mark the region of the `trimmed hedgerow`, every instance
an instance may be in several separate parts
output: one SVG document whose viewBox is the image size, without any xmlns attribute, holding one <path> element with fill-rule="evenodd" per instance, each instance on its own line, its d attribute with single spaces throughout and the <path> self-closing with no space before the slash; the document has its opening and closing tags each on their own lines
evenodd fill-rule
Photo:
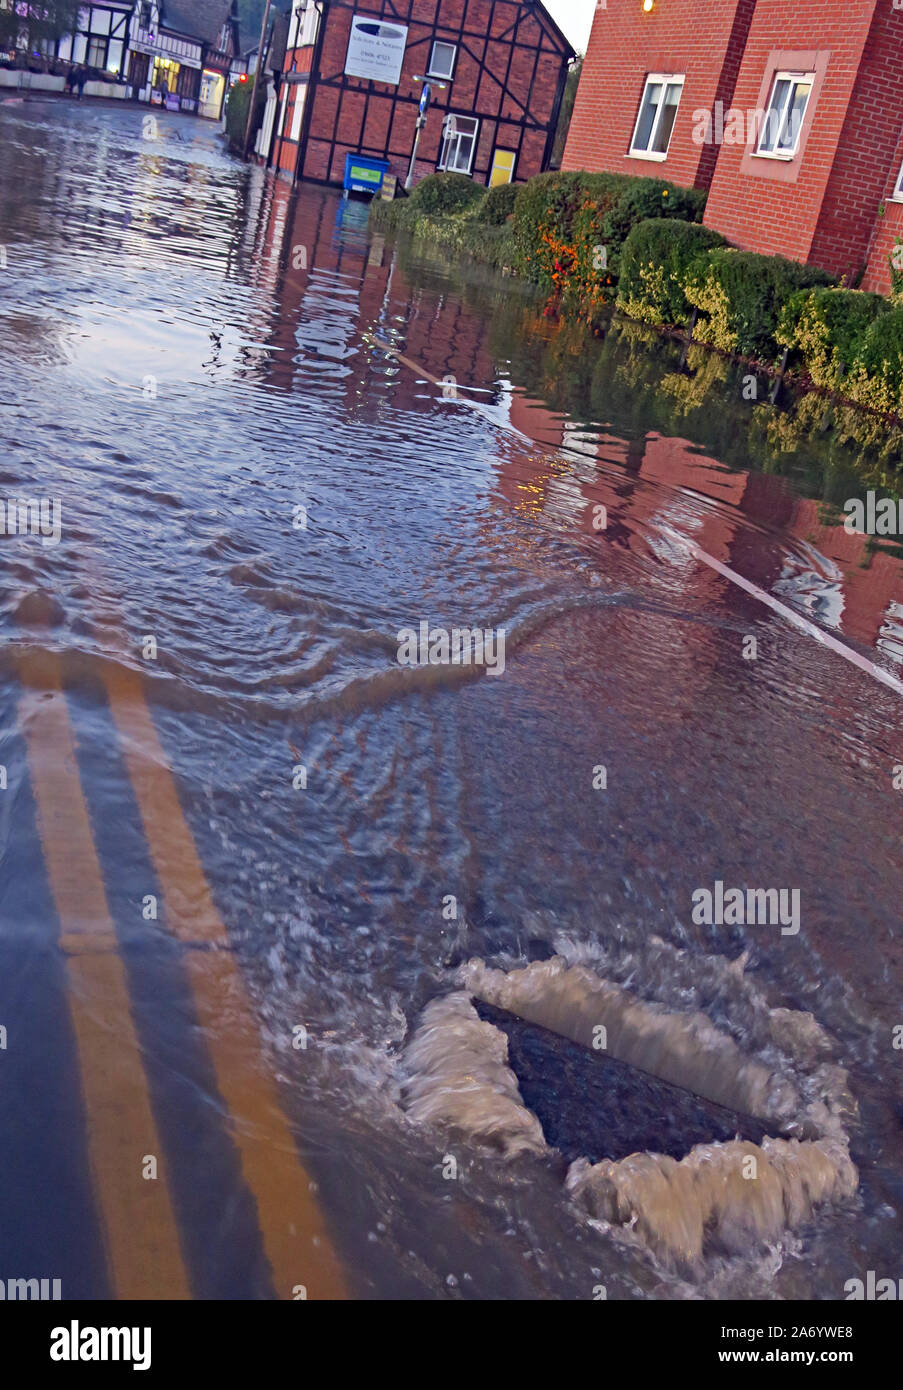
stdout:
<svg viewBox="0 0 903 1390">
<path fill-rule="evenodd" d="M 825 389 L 836 389 L 859 356 L 870 326 L 879 315 L 889 312 L 890 303 L 881 295 L 835 287 L 798 291 L 791 295 L 781 311 L 776 337 L 777 342 L 789 348 L 805 369 L 814 384 Z"/>
<path fill-rule="evenodd" d="M 253 99 L 255 80 L 253 76 L 248 82 L 235 84 L 228 93 L 225 105 L 225 123 L 227 139 L 231 151 L 242 152 L 249 105 Z M 251 133 L 251 148 L 262 119 L 263 105 L 261 104 L 257 111 Z"/>
<path fill-rule="evenodd" d="M 574 265 L 569 295 L 574 294 L 589 306 L 613 300 L 617 291 L 624 243 L 633 227 L 643 220 L 681 220 L 693 222 L 705 207 L 705 194 L 697 190 L 682 188 L 654 178 L 631 178 L 620 195 L 603 206 L 588 198 L 574 216 Z"/>
<path fill-rule="evenodd" d="M 415 186 L 409 198 L 412 209 L 423 215 L 449 215 L 461 212 L 486 197 L 486 188 L 476 183 L 466 175 L 454 172 L 439 172 L 426 177 Z"/>
<path fill-rule="evenodd" d="M 631 176 L 619 174 L 590 175 L 582 172 L 553 172 L 537 176 L 520 187 L 516 196 L 514 216 L 514 234 L 516 270 L 548 289 L 562 290 L 572 275 L 576 262 L 576 249 L 574 245 L 574 222 L 578 212 L 589 202 L 603 213 L 627 190 Z"/>
<path fill-rule="evenodd" d="M 861 342 L 851 371 L 844 383 L 844 393 L 858 403 L 880 411 L 899 414 L 903 412 L 903 306 L 876 316 L 869 325 Z"/>
<path fill-rule="evenodd" d="M 629 185 L 608 214 L 603 225 L 603 233 L 615 250 L 622 246 L 633 227 L 643 220 L 666 218 L 695 223 L 701 222 L 708 194 L 703 190 L 683 187 L 652 177 L 632 178 Z"/>
<path fill-rule="evenodd" d="M 686 325 L 691 310 L 684 291 L 684 282 L 690 266 L 702 255 L 713 248 L 726 245 L 725 238 L 713 230 L 697 223 L 671 219 L 654 218 L 642 221 L 632 228 L 624 242 L 620 256 L 617 307 L 630 317 L 657 325 Z"/>
<path fill-rule="evenodd" d="M 794 292 L 800 289 L 834 284 L 834 277 L 818 268 L 782 258 L 718 247 L 699 258 L 688 270 L 684 286 L 687 300 L 701 312 L 693 333 L 697 339 L 725 351 L 769 362 L 778 358 L 780 347 L 777 338 L 778 322 L 783 306 Z"/>
<path fill-rule="evenodd" d="M 594 304 L 614 297 L 623 242 L 635 223 L 655 216 L 694 221 L 702 214 L 706 195 L 698 190 L 682 188 L 659 179 L 612 173 L 565 172 L 542 175 L 522 186 L 517 195 L 514 215 L 515 269 L 549 289 L 566 292 L 569 299 L 591 309 Z"/>
<path fill-rule="evenodd" d="M 719 234 L 701 225 L 704 195 L 656 180 L 620 174 L 551 173 L 517 186 L 503 185 L 488 192 L 463 175 L 441 174 L 424 179 L 410 198 L 371 206 L 371 223 L 376 227 L 402 229 L 460 254 L 518 274 L 556 292 L 565 310 L 600 324 L 608 316 L 595 308 L 614 299 L 625 314 L 652 324 L 685 325 L 692 305 L 699 311 L 693 334 L 699 343 L 766 363 L 776 362 L 784 346 L 820 388 L 840 390 L 851 401 L 884 413 L 903 414 L 903 309 L 879 296 L 838 288 L 829 273 L 802 263 L 730 249 Z"/>
<path fill-rule="evenodd" d="M 518 186 L 512 183 L 503 183 L 490 188 L 479 207 L 477 215 L 478 220 L 486 224 L 498 226 L 504 224 L 513 213 L 518 190 Z"/>
</svg>

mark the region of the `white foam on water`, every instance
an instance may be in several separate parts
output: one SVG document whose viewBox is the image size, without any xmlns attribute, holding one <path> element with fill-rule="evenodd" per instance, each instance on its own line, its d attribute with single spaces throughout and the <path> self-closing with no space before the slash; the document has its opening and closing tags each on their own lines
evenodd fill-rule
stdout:
<svg viewBox="0 0 903 1390">
<path fill-rule="evenodd" d="M 439 1125 L 510 1157 L 527 1152 L 543 1156 L 549 1152 L 538 1120 L 523 1104 L 516 1077 L 508 1065 L 508 1045 L 505 1033 L 479 1018 L 467 993 L 459 992 L 433 1000 L 426 1008 L 404 1055 L 403 1099 L 409 1118 L 417 1124 Z"/>
<path fill-rule="evenodd" d="M 584 966 L 557 957 L 504 972 L 473 959 L 457 972 L 465 990 L 432 1001 L 405 1052 L 403 1092 L 409 1119 L 446 1128 L 507 1156 L 527 1152 L 542 1157 L 551 1153 L 536 1118 L 524 1105 L 510 1066 L 505 1033 L 478 1018 L 472 996 L 592 1049 L 597 1027 L 605 1027 L 608 1054 L 655 1076 L 799 1137 L 766 1137 L 760 1145 L 744 1140 L 697 1145 L 681 1160 L 648 1151 L 597 1163 L 579 1158 L 568 1170 L 565 1189 L 584 1217 L 651 1253 L 664 1267 L 695 1280 L 720 1261 L 785 1250 L 793 1232 L 809 1223 L 819 1208 L 851 1198 L 859 1185 L 841 1116 L 855 1109 L 843 1069 L 826 1061 L 832 1040 L 811 1014 L 783 1008 L 768 1011 L 766 1033 L 775 1056 L 784 1056 L 792 1076 L 745 1052 L 699 1010 L 681 1012 L 638 998 Z M 742 961 L 732 978 L 742 979 Z"/>
<path fill-rule="evenodd" d="M 844 1142 L 836 1138 L 807 1141 L 764 1138 L 761 1147 L 743 1140 L 695 1146 L 682 1161 L 652 1153 L 636 1153 L 618 1162 L 606 1161 L 593 1165 L 583 1158 L 571 1165 L 566 1181 L 568 1191 L 593 1218 L 614 1226 L 633 1225 L 644 1243 L 664 1260 L 689 1269 L 701 1267 L 704 1255 L 745 1255 L 753 1248 L 778 1240 L 786 1230 L 794 1230 L 809 1221 L 819 1206 L 854 1195 L 859 1179 Z"/>
<path fill-rule="evenodd" d="M 801 1097 L 792 1080 L 743 1053 L 731 1037 L 715 1027 L 706 1015 L 698 1011 L 680 1014 L 638 999 L 619 986 L 602 979 L 584 965 L 569 966 L 561 956 L 508 972 L 489 968 L 481 960 L 472 960 L 460 969 L 461 982 L 480 999 L 592 1049 L 597 1038 L 605 1037 L 602 1052 L 709 1100 L 782 1129 L 791 1124 L 801 1108 Z"/>
</svg>

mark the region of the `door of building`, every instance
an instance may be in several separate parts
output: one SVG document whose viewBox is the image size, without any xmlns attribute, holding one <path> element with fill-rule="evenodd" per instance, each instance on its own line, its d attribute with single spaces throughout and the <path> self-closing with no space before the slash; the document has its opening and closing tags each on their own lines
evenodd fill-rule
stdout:
<svg viewBox="0 0 903 1390">
<path fill-rule="evenodd" d="M 149 55 L 136 52 L 131 52 L 130 59 L 128 82 L 135 89 L 136 94 L 148 84 Z"/>
</svg>

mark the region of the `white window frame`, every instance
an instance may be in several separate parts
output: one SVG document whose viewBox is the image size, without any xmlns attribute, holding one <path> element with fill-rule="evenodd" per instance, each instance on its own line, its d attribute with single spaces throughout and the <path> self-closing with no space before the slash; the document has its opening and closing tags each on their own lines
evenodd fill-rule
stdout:
<svg viewBox="0 0 903 1390">
<path fill-rule="evenodd" d="M 457 57 L 457 45 L 441 38 L 433 41 L 427 75 L 442 80 L 449 81 L 453 80 Z M 448 71 L 443 71 L 435 66 L 436 49 L 440 45 L 451 50 L 451 58 Z"/>
<path fill-rule="evenodd" d="M 100 71 L 105 70 L 107 61 L 108 43 L 106 35 L 91 33 L 86 36 L 87 40 L 85 61 L 86 65 Z M 91 53 L 95 45 L 99 45 L 102 51 L 101 58 L 92 61 Z"/>
<path fill-rule="evenodd" d="M 440 156 L 439 169 L 443 171 L 449 170 L 448 157 L 453 144 L 458 148 L 458 143 L 462 135 L 470 139 L 471 131 L 461 131 L 460 126 L 463 121 L 473 124 L 471 151 L 469 160 L 465 169 L 456 164 L 451 166 L 451 171 L 470 175 L 472 170 L 478 143 L 480 127 L 480 122 L 476 117 L 455 116 L 456 130 L 454 135 L 444 137 Z"/>
<path fill-rule="evenodd" d="M 306 46 L 315 44 L 317 36 L 320 17 L 320 12 L 313 0 L 306 0 L 298 46 Z"/>
<path fill-rule="evenodd" d="M 890 201 L 903 202 L 903 164 L 901 166 L 898 177 Z"/>
<path fill-rule="evenodd" d="M 780 160 L 786 162 L 795 158 L 799 150 L 801 132 L 812 96 L 816 76 L 814 72 L 780 70 L 775 72 L 771 83 L 763 122 L 758 134 L 755 153 L 756 157 Z M 792 149 L 777 149 L 778 142 L 785 129 L 788 116 L 795 98 L 796 87 L 805 83 L 809 83 L 809 91 L 802 109 Z M 777 85 L 782 81 L 788 82 L 788 91 L 780 114 L 771 149 L 762 149 L 763 142 L 771 132 L 770 114 Z"/>
<path fill-rule="evenodd" d="M 663 99 L 669 85 L 680 84 L 680 89 L 675 116 L 676 121 L 685 82 L 685 74 L 673 73 L 669 74 L 649 73 L 646 78 L 637 113 L 628 153 L 629 157 L 661 162 L 666 161 L 674 128 L 673 124 L 665 151 L 659 151 L 649 148 L 640 148 L 635 144 L 648 93 L 651 85 L 662 84 L 662 96 L 649 135 L 649 147 L 654 144 L 660 127 L 665 108 L 665 104 Z"/>
<path fill-rule="evenodd" d="M 295 142 L 299 141 L 301 123 L 307 94 L 307 84 L 294 84 L 296 88 L 292 112 L 292 120 L 288 139 Z"/>
</svg>

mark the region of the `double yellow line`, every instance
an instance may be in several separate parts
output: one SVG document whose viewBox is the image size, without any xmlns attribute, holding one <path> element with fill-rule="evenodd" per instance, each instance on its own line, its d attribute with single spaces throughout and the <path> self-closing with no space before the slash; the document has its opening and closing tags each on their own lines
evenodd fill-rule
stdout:
<svg viewBox="0 0 903 1390">
<path fill-rule="evenodd" d="M 38 828 L 61 929 L 60 944 L 66 957 L 72 1018 L 82 1079 L 90 1162 L 114 1292 L 121 1299 L 185 1299 L 193 1295 L 163 1162 L 164 1147 L 155 1121 L 128 988 L 78 770 L 59 657 L 40 648 L 28 648 L 18 663 L 23 690 L 20 713 L 37 810 Z M 263 1065 L 253 1012 L 214 902 L 138 677 L 124 666 L 107 662 L 104 679 L 164 900 L 165 923 L 184 947 L 184 959 L 198 1017 L 226 1109 L 244 1180 L 256 1201 L 262 1239 L 278 1297 L 341 1298 L 346 1292 L 342 1270 L 277 1096 L 274 1081 Z M 148 1155 L 157 1158 L 157 1179 L 142 1176 Z"/>
</svg>

